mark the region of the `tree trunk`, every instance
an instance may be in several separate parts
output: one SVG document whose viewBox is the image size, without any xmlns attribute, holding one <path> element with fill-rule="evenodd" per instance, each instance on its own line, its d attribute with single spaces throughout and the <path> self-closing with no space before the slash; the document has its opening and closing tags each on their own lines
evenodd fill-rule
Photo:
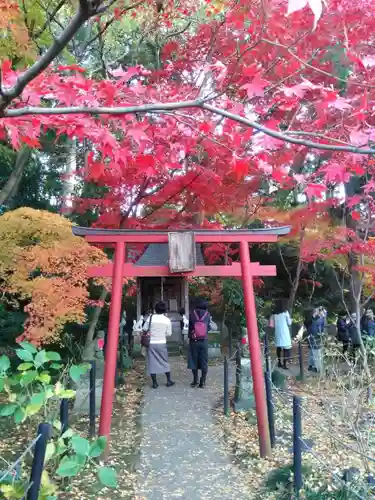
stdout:
<svg viewBox="0 0 375 500">
<path fill-rule="evenodd" d="M 96 328 L 103 306 L 108 294 L 107 289 L 103 286 L 99 300 L 100 304 L 96 306 L 94 311 L 90 322 L 90 326 L 86 336 L 85 344 L 83 352 L 83 359 L 86 359 L 88 357 L 92 357 L 88 354 L 90 353 L 90 348 L 92 345 L 94 338 Z"/>
<path fill-rule="evenodd" d="M 73 177 L 77 167 L 77 152 L 76 141 L 74 138 L 70 146 L 67 161 L 65 170 L 62 197 L 62 203 L 61 207 L 62 211 L 65 215 L 71 214 L 72 210 L 72 197 L 74 186 L 74 181 Z"/>
<path fill-rule="evenodd" d="M 18 152 L 16 160 L 15 167 L 5 185 L 0 192 L 0 206 L 6 204 L 10 199 L 16 195 L 24 170 L 30 156 L 31 151 L 28 147 L 24 147 Z"/>
<path fill-rule="evenodd" d="M 301 248 L 305 234 L 305 230 L 303 228 L 300 232 L 300 240 L 298 246 L 298 251 L 297 258 L 298 260 L 294 278 L 291 285 L 291 289 L 288 300 L 288 309 L 290 313 L 292 313 L 296 296 L 298 289 L 300 281 L 300 277 L 302 269 Z"/>
</svg>

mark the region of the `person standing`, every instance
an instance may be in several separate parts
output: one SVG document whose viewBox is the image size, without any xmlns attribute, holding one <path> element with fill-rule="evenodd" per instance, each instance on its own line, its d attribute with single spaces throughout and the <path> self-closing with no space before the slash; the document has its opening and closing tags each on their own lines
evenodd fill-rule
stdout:
<svg viewBox="0 0 375 500">
<path fill-rule="evenodd" d="M 208 332 L 211 319 L 208 309 L 208 305 L 206 301 L 199 298 L 194 309 L 190 314 L 189 321 L 189 327 L 188 336 L 189 340 L 188 359 L 188 369 L 192 370 L 193 376 L 193 381 L 190 386 L 194 388 L 198 386 L 198 371 L 201 370 L 201 377 L 199 383 L 199 388 L 204 388 L 206 384 L 207 373 L 208 369 Z"/>
<path fill-rule="evenodd" d="M 320 308 L 315 308 L 312 313 L 305 321 L 305 326 L 307 331 L 308 345 L 309 346 L 308 371 L 321 372 L 323 367 L 322 352 L 322 338 L 324 334 L 325 321 L 325 317 Z"/>
<path fill-rule="evenodd" d="M 278 300 L 273 313 L 270 319 L 269 326 L 275 329 L 275 340 L 277 351 L 278 367 L 281 368 L 287 369 L 287 363 L 290 359 L 290 355 L 292 344 L 290 329 L 292 322 L 290 315 L 287 309 L 287 305 L 285 300 Z M 281 356 L 283 352 L 283 362 L 282 364 Z"/>
<path fill-rule="evenodd" d="M 166 338 L 172 335 L 172 324 L 170 319 L 166 316 L 167 308 L 165 302 L 158 302 L 155 306 L 155 313 L 150 315 L 145 322 L 143 326 L 143 331 L 148 333 L 150 338 L 149 346 L 147 348 L 147 353 L 146 357 L 147 361 L 147 371 L 152 380 L 152 386 L 154 389 L 158 389 L 157 375 L 163 373 L 166 375 L 167 383 L 167 387 L 171 387 L 175 384 L 171 379 L 170 367 L 168 359 L 168 354 Z"/>
<path fill-rule="evenodd" d="M 349 336 L 348 324 L 346 312 L 342 310 L 339 314 L 336 326 L 337 326 L 337 337 L 338 341 L 342 342 L 343 349 L 342 350 L 343 355 L 345 356 L 348 350 L 350 337 Z"/>
<path fill-rule="evenodd" d="M 348 328 L 350 340 L 351 345 L 350 360 L 353 364 L 355 364 L 356 358 L 356 354 L 360 347 L 361 340 L 360 336 L 360 332 L 358 331 L 357 324 L 357 314 L 352 312 L 348 326 Z"/>
</svg>

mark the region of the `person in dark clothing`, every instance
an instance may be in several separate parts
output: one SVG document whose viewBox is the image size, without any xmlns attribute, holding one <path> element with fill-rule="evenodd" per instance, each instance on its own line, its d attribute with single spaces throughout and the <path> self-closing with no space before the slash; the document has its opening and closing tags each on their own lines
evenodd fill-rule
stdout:
<svg viewBox="0 0 375 500">
<path fill-rule="evenodd" d="M 350 361 L 354 364 L 356 359 L 356 354 L 360 346 L 361 341 L 360 336 L 360 334 L 357 327 L 356 320 L 357 322 L 357 316 L 354 312 L 351 316 L 350 321 L 348 325 L 348 329 L 351 345 Z"/>
<path fill-rule="evenodd" d="M 194 309 L 190 314 L 189 319 L 189 325 L 188 336 L 189 340 L 188 361 L 188 369 L 192 370 L 193 376 L 193 382 L 191 383 L 191 387 L 198 387 L 198 371 L 201 370 L 201 377 L 199 383 L 200 388 L 205 388 L 208 366 L 208 331 L 211 318 L 208 309 L 208 305 L 206 301 L 202 299 L 198 300 Z"/>
<path fill-rule="evenodd" d="M 372 310 L 368 309 L 365 314 L 365 316 L 361 319 L 361 331 L 364 336 L 369 337 L 375 337 L 375 325 L 374 314 Z M 363 318 L 366 320 L 362 322 Z"/>
<path fill-rule="evenodd" d="M 309 371 L 320 372 L 322 371 L 322 338 L 324 334 L 325 320 L 324 316 L 318 308 L 315 308 L 312 313 L 308 313 L 305 321 L 305 325 L 307 333 L 308 342 L 309 348 L 309 364 L 308 369 Z"/>
<path fill-rule="evenodd" d="M 337 326 L 337 337 L 338 341 L 342 342 L 343 348 L 343 355 L 345 355 L 348 349 L 350 337 L 349 336 L 349 331 L 347 317 L 346 313 L 343 311 L 339 313 L 339 314 L 336 326 Z"/>
</svg>

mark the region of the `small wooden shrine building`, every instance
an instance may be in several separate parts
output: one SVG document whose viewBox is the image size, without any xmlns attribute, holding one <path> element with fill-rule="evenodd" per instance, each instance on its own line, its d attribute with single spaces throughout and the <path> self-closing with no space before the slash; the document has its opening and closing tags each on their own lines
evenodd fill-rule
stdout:
<svg viewBox="0 0 375 500">
<path fill-rule="evenodd" d="M 161 300 L 165 302 L 168 310 L 167 315 L 172 320 L 172 335 L 167 341 L 171 343 L 183 341 L 180 323 L 181 317 L 179 313 L 180 309 L 184 308 L 188 318 L 189 310 L 189 301 L 188 280 L 186 276 L 159 276 L 137 277 L 137 319 L 143 314 L 152 310 L 156 302 Z M 158 266 L 169 267 L 170 262 L 169 249 L 168 244 L 158 243 L 149 245 L 134 265 L 138 267 L 146 267 Z M 202 244 L 195 244 L 195 264 L 201 266 L 205 265 L 203 254 Z"/>
</svg>

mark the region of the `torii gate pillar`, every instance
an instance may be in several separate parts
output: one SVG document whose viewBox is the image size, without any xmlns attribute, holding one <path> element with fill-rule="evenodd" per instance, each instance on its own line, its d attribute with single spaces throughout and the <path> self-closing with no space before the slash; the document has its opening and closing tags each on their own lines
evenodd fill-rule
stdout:
<svg viewBox="0 0 375 500">
<path fill-rule="evenodd" d="M 121 311 L 123 280 L 123 272 L 125 257 L 125 245 L 124 241 L 118 241 L 115 246 L 113 271 L 112 280 L 112 290 L 108 329 L 106 348 L 102 398 L 100 416 L 99 435 L 109 438 L 111 427 L 111 422 L 115 382 L 117 359 L 117 352 L 119 336 L 119 330 Z M 107 451 L 108 449 L 108 441 L 107 443 Z"/>
<path fill-rule="evenodd" d="M 240 241 L 240 255 L 242 275 L 246 320 L 248 336 L 248 344 L 251 362 L 251 366 L 253 381 L 253 385 L 258 425 L 260 456 L 263 457 L 270 456 L 272 452 L 271 449 L 266 401 L 264 395 L 264 383 L 262 359 L 258 331 L 255 298 L 253 284 L 253 277 L 251 271 L 249 244 L 247 241 Z"/>
</svg>

